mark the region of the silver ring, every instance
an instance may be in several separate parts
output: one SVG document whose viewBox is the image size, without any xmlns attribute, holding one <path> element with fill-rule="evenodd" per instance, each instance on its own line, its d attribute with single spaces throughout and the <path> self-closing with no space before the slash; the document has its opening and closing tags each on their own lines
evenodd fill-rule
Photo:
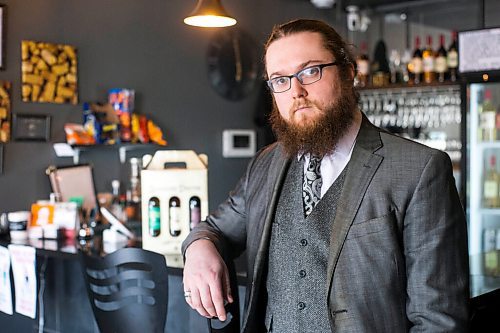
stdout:
<svg viewBox="0 0 500 333">
<path fill-rule="evenodd" d="M 185 291 L 184 292 L 184 297 L 186 298 L 190 298 L 191 296 L 191 291 L 189 290 Z"/>
</svg>

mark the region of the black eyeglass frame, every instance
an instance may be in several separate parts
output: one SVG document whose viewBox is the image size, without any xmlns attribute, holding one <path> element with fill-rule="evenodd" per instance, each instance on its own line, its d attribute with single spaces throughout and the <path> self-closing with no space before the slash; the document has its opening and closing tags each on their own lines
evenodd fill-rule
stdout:
<svg viewBox="0 0 500 333">
<path fill-rule="evenodd" d="M 324 64 L 320 64 L 312 66 L 307 67 L 301 70 L 294 74 L 290 75 L 284 75 L 273 78 L 266 81 L 267 84 L 270 89 L 273 93 L 282 93 L 287 91 L 291 89 L 291 81 L 294 77 L 298 80 L 301 85 L 307 85 L 312 84 L 321 80 L 323 68 L 330 66 L 338 65 L 339 63 L 336 61 L 332 61 L 334 62 Z M 307 70 L 309 70 L 313 68 L 319 68 L 319 70 L 320 74 L 318 79 L 312 82 L 307 83 L 303 83 L 301 79 L 299 78 L 300 74 Z M 282 78 L 288 78 L 289 80 L 289 87 L 285 90 L 277 92 L 273 89 L 272 82 L 273 81 Z"/>
</svg>

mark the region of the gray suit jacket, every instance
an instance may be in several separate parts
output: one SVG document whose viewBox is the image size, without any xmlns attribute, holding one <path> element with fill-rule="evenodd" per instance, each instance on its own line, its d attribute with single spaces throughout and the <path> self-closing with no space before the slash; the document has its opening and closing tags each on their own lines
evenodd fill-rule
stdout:
<svg viewBox="0 0 500 333">
<path fill-rule="evenodd" d="M 467 332 L 468 316 L 469 281 L 466 222 L 452 174 L 451 162 L 447 154 L 390 134 L 374 126 L 364 117 L 348 167 L 343 190 L 332 226 L 327 274 L 328 306 L 331 332 Z M 223 254 L 237 257 L 246 249 L 248 274 L 248 282 L 242 331 L 248 333 L 263 332 L 263 310 L 265 306 L 265 276 L 271 227 L 281 187 L 289 162 L 279 144 L 274 144 L 259 152 L 250 163 L 245 174 L 227 200 L 189 235 L 183 245 L 183 252 L 192 241 L 201 238 L 209 238 Z"/>
</svg>

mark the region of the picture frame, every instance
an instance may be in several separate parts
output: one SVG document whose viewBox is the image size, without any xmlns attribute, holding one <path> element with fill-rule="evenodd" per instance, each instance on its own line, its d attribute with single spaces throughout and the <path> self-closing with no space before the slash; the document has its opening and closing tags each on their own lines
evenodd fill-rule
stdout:
<svg viewBox="0 0 500 333">
<path fill-rule="evenodd" d="M 51 117 L 49 115 L 27 114 L 13 114 L 13 136 L 14 140 L 19 141 L 44 141 L 46 142 L 50 140 L 50 133 L 51 129 L 50 125 L 51 121 Z"/>
<path fill-rule="evenodd" d="M 3 173 L 3 161 L 4 149 L 4 145 L 2 144 L 0 144 L 0 175 L 4 174 Z"/>
<path fill-rule="evenodd" d="M 5 50 L 6 46 L 6 24 L 7 6 L 4 4 L 0 4 L 0 70 L 5 70 L 6 54 Z"/>
</svg>

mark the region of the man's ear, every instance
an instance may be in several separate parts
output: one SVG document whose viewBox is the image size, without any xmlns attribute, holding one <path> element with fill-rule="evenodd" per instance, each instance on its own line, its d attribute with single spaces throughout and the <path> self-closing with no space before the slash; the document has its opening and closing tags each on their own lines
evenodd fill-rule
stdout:
<svg viewBox="0 0 500 333">
<path fill-rule="evenodd" d="M 348 77 L 350 81 L 354 81 L 355 75 L 356 75 L 356 71 L 354 66 L 351 62 L 351 64 L 349 64 Z"/>
</svg>

